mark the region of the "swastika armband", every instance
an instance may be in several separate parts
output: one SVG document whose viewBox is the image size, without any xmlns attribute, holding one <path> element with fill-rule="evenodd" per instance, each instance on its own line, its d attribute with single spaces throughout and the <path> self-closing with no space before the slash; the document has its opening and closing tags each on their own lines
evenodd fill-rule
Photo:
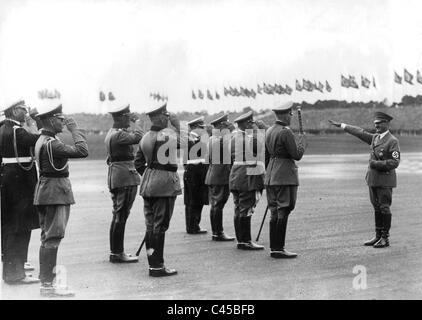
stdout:
<svg viewBox="0 0 422 320">
<path fill-rule="evenodd" d="M 398 151 L 394 151 L 392 152 L 392 156 L 395 160 L 399 160 L 400 158 L 400 152 Z"/>
</svg>

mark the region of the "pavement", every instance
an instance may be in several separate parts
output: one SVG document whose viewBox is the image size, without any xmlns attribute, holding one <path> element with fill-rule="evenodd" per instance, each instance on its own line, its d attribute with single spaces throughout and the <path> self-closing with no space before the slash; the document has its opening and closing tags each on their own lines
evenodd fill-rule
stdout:
<svg viewBox="0 0 422 320">
<path fill-rule="evenodd" d="M 374 235 L 374 220 L 367 187 L 364 180 L 369 154 L 339 155 L 307 155 L 298 163 L 300 180 L 297 205 L 290 217 L 287 231 L 286 248 L 299 254 L 298 258 L 289 260 L 272 259 L 269 255 L 268 215 L 259 242 L 265 246 L 265 251 L 252 252 L 236 250 L 235 242 L 212 242 L 210 233 L 203 235 L 189 235 L 185 233 L 183 197 L 179 196 L 166 238 L 165 261 L 167 266 L 178 270 L 179 275 L 166 278 L 149 278 L 145 248 L 141 253 L 138 263 L 125 265 L 108 263 L 109 246 L 108 231 L 111 220 L 111 200 L 106 184 L 107 167 L 104 161 L 71 161 L 70 176 L 77 204 L 71 206 L 71 215 L 65 237 L 60 247 L 58 257 L 60 281 L 69 285 L 76 293 L 75 299 L 131 299 L 154 300 L 171 299 L 262 300 L 289 299 L 422 299 L 422 293 L 422 153 L 402 153 L 402 160 L 398 171 L 398 186 L 393 193 L 391 239 L 389 248 L 379 249 L 363 246 L 363 242 Z M 143 238 L 145 230 L 142 198 L 138 196 L 128 220 L 125 242 L 126 252 L 134 254 Z M 40 299 L 39 285 L 21 286 L 9 286 L 2 283 L 0 289 L 1 299 Z M 36 229 L 32 235 L 29 251 L 29 261 L 37 267 L 33 274 L 38 275 L 38 253 L 40 232 Z M 252 219 L 252 237 L 256 238 L 266 206 L 265 192 Z M 233 200 L 230 196 L 224 212 L 224 226 L 227 233 L 233 236 Z M 210 230 L 209 206 L 204 208 L 201 226 Z"/>
</svg>

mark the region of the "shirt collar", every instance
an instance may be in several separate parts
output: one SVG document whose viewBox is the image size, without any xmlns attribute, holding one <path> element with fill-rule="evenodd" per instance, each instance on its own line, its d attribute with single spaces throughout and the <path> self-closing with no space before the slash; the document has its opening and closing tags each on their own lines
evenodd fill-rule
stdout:
<svg viewBox="0 0 422 320">
<path fill-rule="evenodd" d="M 56 134 L 48 130 L 44 129 L 42 129 L 41 132 L 42 135 L 46 135 L 51 137 L 55 137 L 56 135 Z"/>
<path fill-rule="evenodd" d="M 380 137 L 378 138 L 383 139 L 389 132 L 389 130 L 386 131 L 378 136 Z"/>
<path fill-rule="evenodd" d="M 8 118 L 4 119 L 7 120 L 16 124 L 17 125 L 21 126 L 21 123 L 13 119 Z"/>
<path fill-rule="evenodd" d="M 276 123 L 283 126 L 287 126 L 287 124 L 280 120 L 276 120 Z"/>
<path fill-rule="evenodd" d="M 163 127 L 156 125 L 152 125 L 150 130 L 152 131 L 156 131 L 158 132 L 166 128 L 167 127 Z"/>
</svg>

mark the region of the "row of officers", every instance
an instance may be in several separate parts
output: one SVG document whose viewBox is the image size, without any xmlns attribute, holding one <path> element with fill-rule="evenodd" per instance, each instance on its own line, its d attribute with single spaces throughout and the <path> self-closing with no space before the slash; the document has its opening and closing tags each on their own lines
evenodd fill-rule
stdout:
<svg viewBox="0 0 422 320">
<path fill-rule="evenodd" d="M 144 241 L 149 265 L 149 276 L 156 277 L 176 275 L 177 271 L 164 265 L 165 234 L 169 227 L 177 195 L 183 194 L 178 172 L 178 149 L 186 142 L 189 150 L 199 150 L 185 162 L 183 176 L 186 231 L 190 234 L 202 234 L 208 232 L 199 226 L 204 205 L 210 205 L 212 241 L 236 241 L 239 250 L 264 250 L 262 246 L 251 240 L 251 218 L 265 187 L 268 207 L 271 214 L 269 225 L 271 258 L 293 258 L 298 255 L 285 249 L 285 242 L 288 217 L 295 207 L 299 182 L 296 161 L 301 159 L 307 147 L 306 135 L 293 133 L 289 126 L 292 119 L 294 106 L 292 102 L 279 105 L 273 110 L 277 121 L 269 128 L 261 121 L 254 119 L 252 110 L 233 120 L 238 125 L 235 131 L 226 113 L 210 122 L 215 129 L 205 148 L 200 147 L 204 143 L 200 138 L 205 129 L 204 118 L 190 120 L 187 141 L 183 141 L 179 120 L 167 110 L 166 103 L 154 106 L 147 112 L 152 124 L 148 132 L 143 131 L 136 116 L 130 112 L 130 104 L 115 100 L 108 106 L 113 119 L 113 126 L 106 135 L 105 144 L 108 156 L 108 184 L 113 204 L 110 232 L 110 263 L 130 263 L 138 261 L 138 257 L 126 253 L 124 249 L 125 226 L 138 191 L 143 198 L 146 229 Z M 30 111 L 30 115 L 36 122 L 38 128 L 24 125 L 28 110 L 23 99 L 5 106 L 4 111 L 6 119 L 0 127 L 2 247 L 3 279 L 7 284 L 28 284 L 41 282 L 40 294 L 44 296 L 71 296 L 75 294 L 68 288 L 56 285 L 54 269 L 59 245 L 64 236 L 71 205 L 75 203 L 69 178 L 68 158 L 86 158 L 88 150 L 85 136 L 73 119 L 64 117 L 60 99 L 43 99 L 38 109 Z M 365 245 L 388 247 L 388 232 L 391 221 L 390 205 L 392 192 L 388 193 L 377 179 L 368 181 L 376 217 L 376 237 Z M 373 177 L 386 168 L 376 168 L 387 161 L 392 178 L 400 158 L 397 139 L 390 134 L 381 154 L 377 154 L 367 170 Z M 31 230 L 41 227 L 41 242 L 39 254 L 40 266 L 39 279 L 25 274 L 25 266 Z M 225 234 L 223 226 L 223 211 L 231 192 L 233 196 L 235 238 Z M 379 133 L 370 134 L 357 127 L 331 121 L 331 123 L 360 138 L 372 146 Z M 265 130 L 265 163 L 248 160 L 247 154 L 257 155 L 263 146 L 258 143 L 258 129 Z M 71 134 L 75 144 L 66 146 L 57 136 L 66 127 Z M 376 123 L 388 123 L 383 128 L 388 130 L 389 117 L 383 113 L 377 113 Z M 227 147 L 230 152 L 230 162 L 223 158 Z M 396 186 L 395 182 L 387 186 L 387 191 Z M 250 128 L 254 134 L 247 134 Z M 227 133 L 231 139 L 224 139 Z M 390 219 L 380 219 L 388 215 Z M 135 155 L 136 144 L 139 148 Z"/>
</svg>

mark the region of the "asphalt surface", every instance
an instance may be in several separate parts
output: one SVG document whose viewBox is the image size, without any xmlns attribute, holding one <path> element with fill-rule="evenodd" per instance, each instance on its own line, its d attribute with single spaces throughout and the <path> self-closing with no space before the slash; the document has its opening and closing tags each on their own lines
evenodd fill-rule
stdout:
<svg viewBox="0 0 422 320">
<path fill-rule="evenodd" d="M 394 189 L 392 209 L 393 218 L 389 248 L 379 249 L 363 246 L 363 242 L 374 235 L 374 219 L 364 178 L 369 154 L 305 156 L 299 163 L 300 184 L 297 205 L 289 220 L 286 243 L 287 249 L 299 253 L 298 258 L 289 260 L 273 259 L 269 256 L 269 244 L 268 215 L 259 242 L 267 247 L 264 251 L 252 252 L 236 250 L 235 242 L 220 243 L 211 241 L 211 234 L 189 235 L 185 233 L 183 198 L 179 195 L 169 230 L 166 235 L 165 260 L 167 266 L 178 270 L 179 275 L 166 278 L 152 278 L 148 276 L 148 267 L 145 250 L 141 252 L 139 262 L 134 264 L 112 264 L 108 262 L 109 246 L 108 231 L 111 218 L 111 201 L 106 184 L 106 166 L 104 161 L 75 161 L 71 163 L 70 176 L 77 203 L 72 208 L 66 235 L 59 249 L 58 262 L 61 266 L 61 276 L 76 293 L 76 299 L 242 299 L 422 299 L 422 293 L 422 153 L 403 153 L 398 173 L 398 188 Z M 143 237 L 145 229 L 141 197 L 138 196 L 128 220 L 125 243 L 126 251 L 134 255 Z M 9 286 L 1 283 L 1 299 L 40 299 L 39 285 L 21 286 Z M 38 275 L 38 252 L 40 231 L 36 230 L 32 235 L 29 251 L 29 260 L 37 267 L 33 275 Z M 266 207 L 265 192 L 252 219 L 252 237 L 256 237 Z M 224 212 L 224 226 L 227 233 L 233 236 L 233 200 L 230 196 Z M 201 226 L 210 229 L 209 208 L 205 206 Z"/>
</svg>

